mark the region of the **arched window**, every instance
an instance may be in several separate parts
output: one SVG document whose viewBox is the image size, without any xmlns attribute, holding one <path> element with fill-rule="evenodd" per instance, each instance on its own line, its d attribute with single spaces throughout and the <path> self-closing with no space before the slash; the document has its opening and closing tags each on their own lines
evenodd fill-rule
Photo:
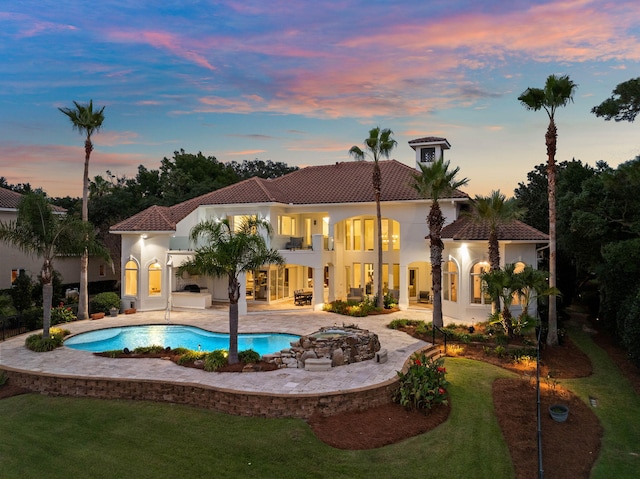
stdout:
<svg viewBox="0 0 640 479">
<path fill-rule="evenodd" d="M 471 269 L 470 276 L 471 303 L 476 304 L 491 304 L 491 298 L 488 294 L 481 278 L 482 273 L 488 272 L 490 269 L 490 265 L 486 262 L 479 262 L 474 264 Z"/>
<path fill-rule="evenodd" d="M 130 259 L 125 265 L 125 270 L 124 279 L 125 283 L 124 288 L 124 292 L 125 296 L 137 296 L 138 292 L 138 275 L 139 271 L 137 262 Z"/>
<path fill-rule="evenodd" d="M 448 301 L 457 302 L 458 280 L 458 270 L 457 265 L 454 261 L 448 260 L 450 261 L 445 262 L 443 269 L 443 282 L 442 287 L 443 295 L 443 299 Z"/>
<path fill-rule="evenodd" d="M 162 267 L 158 262 L 154 262 L 149 266 L 148 271 L 149 296 L 156 296 L 161 295 L 162 291 Z"/>
</svg>

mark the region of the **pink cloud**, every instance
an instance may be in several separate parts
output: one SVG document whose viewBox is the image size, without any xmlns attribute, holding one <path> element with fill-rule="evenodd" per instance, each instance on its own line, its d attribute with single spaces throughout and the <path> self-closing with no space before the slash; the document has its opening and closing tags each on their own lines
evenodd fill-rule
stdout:
<svg viewBox="0 0 640 479">
<path fill-rule="evenodd" d="M 128 131 L 122 132 L 107 131 L 101 130 L 100 132 L 92 136 L 92 141 L 94 145 L 107 146 L 113 146 L 125 144 L 135 144 L 139 135 L 135 132 Z"/>
<path fill-rule="evenodd" d="M 231 152 L 226 152 L 225 155 L 230 156 L 236 156 L 255 155 L 261 153 L 263 153 L 267 150 L 259 149 L 256 149 L 252 150 L 246 150 Z"/>
<path fill-rule="evenodd" d="M 66 31 L 73 31 L 77 30 L 77 27 L 67 24 L 42 21 L 34 17 L 29 15 L 6 12 L 0 12 L 0 20 L 14 22 L 19 25 L 19 34 L 15 36 L 18 38 L 27 38 L 47 34 Z"/>
<path fill-rule="evenodd" d="M 217 70 L 203 55 L 197 52 L 191 47 L 185 45 L 189 42 L 177 35 L 171 33 L 159 31 L 150 31 L 128 32 L 116 30 L 111 30 L 107 34 L 111 39 L 122 42 L 147 44 L 161 50 L 165 50 L 170 52 L 176 56 L 210 70 Z"/>
</svg>

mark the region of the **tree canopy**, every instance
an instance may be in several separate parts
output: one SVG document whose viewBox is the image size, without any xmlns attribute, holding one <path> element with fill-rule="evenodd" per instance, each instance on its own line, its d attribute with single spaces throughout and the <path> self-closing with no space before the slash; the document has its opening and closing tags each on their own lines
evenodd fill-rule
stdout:
<svg viewBox="0 0 640 479">
<path fill-rule="evenodd" d="M 607 121 L 613 119 L 617 122 L 622 121 L 626 121 L 633 122 L 640 111 L 640 77 L 618 84 L 615 88 L 611 97 L 605 100 L 599 105 L 592 108 L 591 112 L 597 116 L 602 117 Z"/>
</svg>

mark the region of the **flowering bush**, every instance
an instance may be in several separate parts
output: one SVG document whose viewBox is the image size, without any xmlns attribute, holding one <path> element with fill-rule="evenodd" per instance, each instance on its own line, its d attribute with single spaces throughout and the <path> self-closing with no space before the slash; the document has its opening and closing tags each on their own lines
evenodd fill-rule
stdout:
<svg viewBox="0 0 640 479">
<path fill-rule="evenodd" d="M 61 302 L 58 307 L 51 308 L 51 325 L 55 325 L 75 321 L 77 317 L 71 308 L 66 306 Z"/>
<path fill-rule="evenodd" d="M 434 405 L 447 404 L 448 393 L 446 387 L 449 384 L 445 377 L 446 370 L 443 366 L 444 362 L 443 358 L 435 359 L 426 356 L 424 353 L 415 353 L 412 358 L 412 362 L 406 374 L 401 372 L 397 373 L 400 379 L 400 386 L 394 396 L 394 401 L 408 409 L 431 409 Z"/>
</svg>

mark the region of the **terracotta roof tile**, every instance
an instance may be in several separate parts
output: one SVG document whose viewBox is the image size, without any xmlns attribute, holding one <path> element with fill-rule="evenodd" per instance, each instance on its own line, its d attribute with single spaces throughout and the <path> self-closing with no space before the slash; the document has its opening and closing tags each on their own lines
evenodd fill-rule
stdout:
<svg viewBox="0 0 640 479">
<path fill-rule="evenodd" d="M 111 227 L 110 231 L 175 231 L 176 223 L 172 213 L 171 208 L 160 206 L 152 206 L 139 213 Z"/>
<path fill-rule="evenodd" d="M 172 224 L 171 229 L 176 229 L 174 225 L 200 206 L 209 205 L 259 203 L 276 203 L 300 205 L 374 202 L 372 186 L 373 162 L 367 161 L 350 161 L 327 165 L 307 167 L 273 179 L 263 179 L 254 177 L 170 207 L 171 221 L 164 224 L 167 228 Z M 411 186 L 412 178 L 416 170 L 395 160 L 380 161 L 382 180 L 381 201 L 405 201 L 422 199 Z M 111 231 L 144 231 L 143 226 L 154 222 L 148 216 L 159 212 L 150 208 L 141 213 L 112 227 Z M 469 197 L 457 189 L 451 197 L 463 199 Z M 144 220 L 137 217 L 143 215 Z"/>
<path fill-rule="evenodd" d="M 421 143 L 426 143 L 445 142 L 449 142 L 445 139 L 447 138 L 439 137 L 435 137 L 431 136 L 429 137 L 425 137 L 412 140 L 411 139 L 408 143 L 409 145 Z"/>
<path fill-rule="evenodd" d="M 0 208 L 7 209 L 17 209 L 20 202 L 24 195 L 5 188 L 0 188 Z M 58 206 L 52 205 L 53 211 L 56 212 L 62 213 L 66 212 L 66 209 Z"/>
<path fill-rule="evenodd" d="M 488 223 L 479 223 L 472 221 L 470 217 L 463 216 L 442 229 L 442 239 L 465 240 L 489 240 L 489 227 Z M 515 220 L 507 224 L 501 225 L 498 229 L 498 240 L 504 240 L 536 241 L 543 242 L 549 241 L 548 235 L 518 220 Z"/>
</svg>

